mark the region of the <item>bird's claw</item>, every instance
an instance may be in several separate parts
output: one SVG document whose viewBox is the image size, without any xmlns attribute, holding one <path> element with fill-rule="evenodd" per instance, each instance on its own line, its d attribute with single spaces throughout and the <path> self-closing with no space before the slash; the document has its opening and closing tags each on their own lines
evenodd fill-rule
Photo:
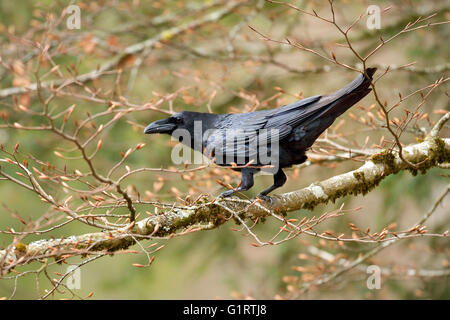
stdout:
<svg viewBox="0 0 450 320">
<path fill-rule="evenodd" d="M 258 194 L 257 197 L 258 198 L 266 202 L 270 203 L 271 206 L 273 204 L 273 200 L 272 197 L 266 195 L 260 194 Z"/>
<path fill-rule="evenodd" d="M 219 196 L 219 197 L 224 198 L 225 198 L 229 197 L 235 193 L 235 190 L 231 190 L 233 189 L 222 192 Z"/>
</svg>

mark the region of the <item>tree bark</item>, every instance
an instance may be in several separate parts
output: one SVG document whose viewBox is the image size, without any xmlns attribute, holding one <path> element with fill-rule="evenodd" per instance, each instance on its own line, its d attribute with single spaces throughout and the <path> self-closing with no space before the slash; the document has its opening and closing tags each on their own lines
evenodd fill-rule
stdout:
<svg viewBox="0 0 450 320">
<path fill-rule="evenodd" d="M 260 218 L 270 215 L 271 212 L 284 213 L 302 209 L 314 209 L 317 205 L 327 203 L 350 194 L 355 195 L 368 193 L 380 183 L 386 177 L 404 170 L 410 170 L 414 175 L 419 172 L 424 173 L 429 169 L 441 164 L 450 162 L 450 138 L 443 139 L 430 135 L 422 142 L 403 148 L 403 157 L 412 163 L 419 165 L 419 169 L 413 169 L 400 159 L 398 153 L 385 151 L 375 154 L 358 169 L 332 177 L 326 180 L 312 184 L 305 188 L 272 197 L 272 203 L 245 200 L 231 199 L 202 200 L 190 206 L 168 208 L 167 212 L 140 220 L 126 229 L 85 234 L 62 239 L 40 240 L 26 244 L 20 243 L 0 251 L 0 265 L 3 270 L 2 274 L 6 274 L 12 269 L 8 266 L 22 265 L 39 257 L 62 257 L 65 253 L 80 250 L 86 252 L 92 252 L 105 251 L 112 252 L 129 247 L 137 241 L 154 237 L 168 237 L 191 228 L 199 228 L 203 230 L 213 229 L 227 222 L 233 215 L 229 212 L 234 212 L 243 220 L 251 218 Z"/>
</svg>

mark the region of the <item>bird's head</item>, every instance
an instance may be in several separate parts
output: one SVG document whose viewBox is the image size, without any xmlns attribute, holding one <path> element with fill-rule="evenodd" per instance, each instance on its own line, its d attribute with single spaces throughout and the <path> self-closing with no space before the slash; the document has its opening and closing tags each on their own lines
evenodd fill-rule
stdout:
<svg viewBox="0 0 450 320">
<path fill-rule="evenodd" d="M 175 130 L 180 129 L 184 129 L 190 132 L 194 129 L 194 121 L 200 120 L 197 115 L 200 113 L 184 111 L 172 115 L 171 117 L 164 119 L 155 121 L 151 123 L 145 128 L 144 133 L 147 134 L 152 134 L 156 133 L 167 134 L 171 135 Z"/>
</svg>

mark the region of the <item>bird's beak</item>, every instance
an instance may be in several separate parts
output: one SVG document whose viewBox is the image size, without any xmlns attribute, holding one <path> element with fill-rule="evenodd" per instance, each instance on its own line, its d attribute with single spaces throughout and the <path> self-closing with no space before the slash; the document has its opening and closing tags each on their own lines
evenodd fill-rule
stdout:
<svg viewBox="0 0 450 320">
<path fill-rule="evenodd" d="M 171 134 L 174 129 L 176 128 L 176 124 L 170 123 L 169 124 L 168 119 L 162 119 L 164 120 L 159 120 L 151 123 L 145 128 L 144 133 L 147 134 L 162 133 Z"/>
</svg>

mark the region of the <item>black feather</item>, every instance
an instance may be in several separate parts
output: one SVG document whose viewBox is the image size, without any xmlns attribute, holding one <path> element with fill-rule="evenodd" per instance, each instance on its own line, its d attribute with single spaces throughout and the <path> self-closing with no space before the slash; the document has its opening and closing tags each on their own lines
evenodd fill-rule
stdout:
<svg viewBox="0 0 450 320">
<path fill-rule="evenodd" d="M 282 169 L 297 164 L 303 163 L 307 159 L 305 152 L 324 131 L 333 123 L 335 119 L 363 98 L 371 91 L 370 84 L 376 68 L 369 68 L 364 71 L 368 77 L 361 74 L 343 88 L 331 94 L 310 97 L 276 109 L 239 114 L 216 114 L 192 112 L 181 112 L 168 119 L 157 121 L 147 126 L 145 133 L 164 133 L 173 134 L 175 129 L 186 129 L 191 135 L 191 141 L 182 141 L 194 149 L 200 151 L 207 150 L 206 154 L 216 158 L 217 164 L 229 166 L 232 162 L 244 165 L 253 159 L 252 167 L 237 169 L 242 171 L 242 182 L 238 190 L 248 190 L 253 184 L 253 174 L 260 170 L 254 166 L 263 166 L 267 164 L 261 161 L 261 145 L 267 146 L 269 155 L 274 156 L 275 148 L 271 146 L 275 141 L 278 146 L 278 150 L 276 163 L 272 163 L 276 169 L 274 173 L 274 184 L 269 188 L 263 191 L 259 195 L 264 196 L 285 183 L 286 179 Z M 208 134 L 202 136 L 200 143 L 194 144 L 194 128 L 196 120 L 200 122 L 203 133 L 208 130 Z M 223 197 L 232 194 L 233 189 L 222 193 Z"/>
</svg>

